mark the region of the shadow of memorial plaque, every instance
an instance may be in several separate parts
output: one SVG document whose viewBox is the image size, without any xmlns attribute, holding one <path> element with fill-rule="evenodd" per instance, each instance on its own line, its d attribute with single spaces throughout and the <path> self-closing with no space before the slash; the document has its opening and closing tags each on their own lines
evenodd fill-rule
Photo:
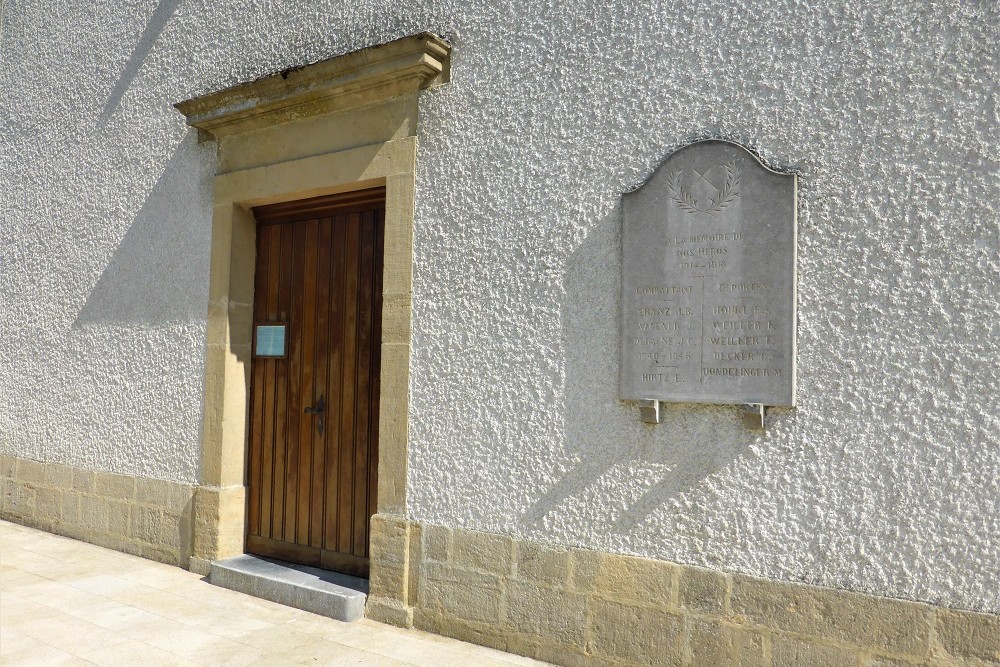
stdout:
<svg viewBox="0 0 1000 667">
<path fill-rule="evenodd" d="M 796 175 L 773 172 L 737 143 L 707 139 L 674 151 L 642 187 L 623 196 L 623 255 L 620 395 L 621 399 L 755 405 L 763 416 L 763 406 L 793 406 L 795 401 L 796 265 Z"/>
</svg>

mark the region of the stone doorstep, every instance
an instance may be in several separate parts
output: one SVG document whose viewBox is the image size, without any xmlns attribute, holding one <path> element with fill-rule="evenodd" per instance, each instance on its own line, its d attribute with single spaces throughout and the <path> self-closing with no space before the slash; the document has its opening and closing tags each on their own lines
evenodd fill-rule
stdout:
<svg viewBox="0 0 1000 667">
<path fill-rule="evenodd" d="M 345 622 L 355 621 L 363 617 L 369 586 L 368 580 L 330 571 L 246 554 L 240 556 L 212 562 L 209 577 L 212 584 Z"/>
</svg>

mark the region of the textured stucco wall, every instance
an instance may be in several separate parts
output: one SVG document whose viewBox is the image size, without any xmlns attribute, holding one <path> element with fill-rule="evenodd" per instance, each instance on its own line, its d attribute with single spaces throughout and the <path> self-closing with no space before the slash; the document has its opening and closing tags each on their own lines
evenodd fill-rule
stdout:
<svg viewBox="0 0 1000 667">
<path fill-rule="evenodd" d="M 552 5 L 530 13 L 506 4 L 461 24 L 451 87 L 423 100 L 412 401 L 412 513 L 419 518 L 777 577 L 1000 611 L 1000 436 L 997 344 L 986 335 L 1000 288 L 997 179 L 1000 10 L 994 3 L 836 3 L 710 2 L 706 3 L 627 3 L 611 13 L 594 4 Z M 668 406 L 663 425 L 642 425 L 636 407 L 617 401 L 620 193 L 645 179 L 670 149 L 705 132 L 748 142 L 775 165 L 800 170 L 799 408 L 774 413 L 764 438 L 743 430 L 734 408 Z"/>
<path fill-rule="evenodd" d="M 654 3 L 540 2 L 233 2 L 49 3 L 5 0 L 3 23 L 0 278 L 1 448 L 43 458 L 188 481 L 197 475 L 212 147 L 197 145 L 169 103 L 287 67 L 429 28 L 455 42 L 451 84 L 422 96 L 418 186 L 410 444 L 410 511 L 412 518 L 983 610 L 1000 611 L 1000 431 L 996 343 L 988 334 L 1000 287 L 998 176 L 1000 11 L 995 3 L 959 0 L 940 3 L 723 1 Z M 617 401 L 620 194 L 644 180 L 673 147 L 709 134 L 747 143 L 776 166 L 800 171 L 799 408 L 772 413 L 766 437 L 745 431 L 732 407 L 668 406 L 661 426 L 641 425 L 636 406 Z"/>
<path fill-rule="evenodd" d="M 134 9 L 101 3 L 6 2 L 4 8 L 0 89 L 4 97 L 0 155 L 0 292 L 3 304 L 0 319 L 0 449 L 3 453 L 117 472 L 186 481 L 196 478 L 200 422 L 211 205 L 212 148 L 199 145 L 171 113 L 169 102 L 179 89 L 170 61 L 150 42 L 151 50 L 135 44 L 144 27 L 132 19 Z M 146 58 L 126 66 L 133 48 L 147 53 Z M 117 84 L 131 74 L 120 92 Z"/>
</svg>

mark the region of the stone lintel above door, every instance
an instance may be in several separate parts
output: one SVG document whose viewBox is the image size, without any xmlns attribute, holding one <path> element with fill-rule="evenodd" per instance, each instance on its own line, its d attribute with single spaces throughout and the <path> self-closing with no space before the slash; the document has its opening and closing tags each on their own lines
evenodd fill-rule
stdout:
<svg viewBox="0 0 1000 667">
<path fill-rule="evenodd" d="M 308 118 L 367 106 L 448 82 L 451 44 L 434 34 L 425 32 L 298 67 L 292 67 L 253 81 L 177 103 L 175 107 L 186 117 L 187 124 L 202 131 L 202 139 L 218 138 Z"/>
</svg>

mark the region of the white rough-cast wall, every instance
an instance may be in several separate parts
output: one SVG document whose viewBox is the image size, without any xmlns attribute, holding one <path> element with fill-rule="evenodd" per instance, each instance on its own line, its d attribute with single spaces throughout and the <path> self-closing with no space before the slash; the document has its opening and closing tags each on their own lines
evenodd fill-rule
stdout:
<svg viewBox="0 0 1000 667">
<path fill-rule="evenodd" d="M 412 518 L 1000 613 L 1000 434 L 997 344 L 988 334 L 1000 289 L 1000 90 L 1000 8 L 993 2 L 958 0 L 937 3 L 767 0 L 632 3 L 496 1 L 332 2 L 167 0 L 109 3 L 4 0 L 2 27 L 0 185 L 0 364 L 0 452 L 193 482 L 197 474 L 213 152 L 188 132 L 170 103 L 288 67 L 428 29 L 453 40 L 452 83 L 421 95 L 410 439 L 409 512 Z M 800 171 L 798 408 L 772 411 L 765 436 L 744 430 L 734 407 L 668 406 L 660 426 L 640 424 L 637 406 L 617 400 L 620 195 L 644 180 L 671 149 L 702 136 L 720 136 L 747 144 L 775 166 Z"/>
<path fill-rule="evenodd" d="M 458 24 L 452 85 L 423 99 L 413 340 L 410 511 L 420 519 L 788 579 L 1000 612 L 1000 371 L 997 341 L 987 334 L 1000 294 L 1000 87 L 1000 7 L 994 3 L 766 2 L 597 3 L 500 4 Z M 745 430 L 735 408 L 670 405 L 660 426 L 640 424 L 637 406 L 617 401 L 621 194 L 643 181 L 676 146 L 706 134 L 746 142 L 774 165 L 800 171 L 798 409 L 772 411 L 765 437 Z"/>
</svg>

